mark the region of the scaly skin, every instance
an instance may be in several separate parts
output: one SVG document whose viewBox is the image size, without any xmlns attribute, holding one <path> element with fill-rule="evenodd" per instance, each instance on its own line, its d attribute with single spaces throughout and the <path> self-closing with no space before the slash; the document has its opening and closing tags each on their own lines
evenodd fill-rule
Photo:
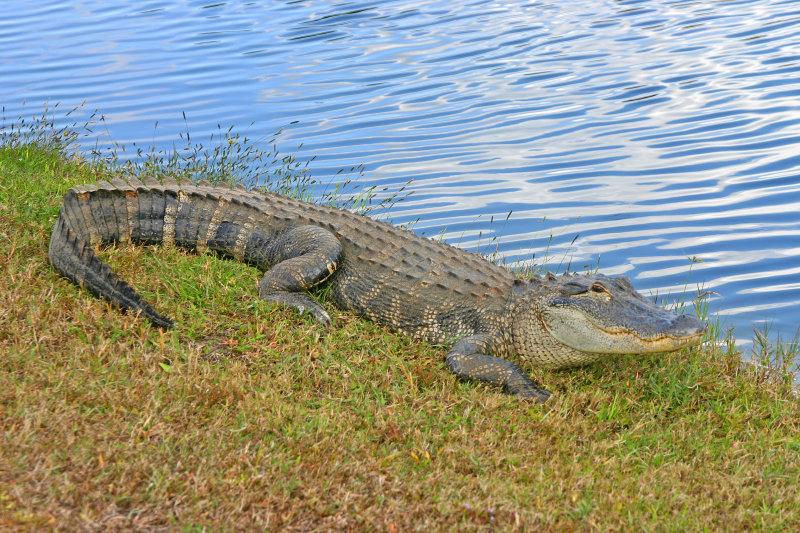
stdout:
<svg viewBox="0 0 800 533">
<path fill-rule="evenodd" d="M 675 315 L 647 301 L 634 290 L 627 278 L 598 275 L 516 279 L 512 273 L 478 256 L 348 211 L 311 204 L 274 194 L 208 184 L 116 180 L 77 187 L 66 193 L 50 243 L 49 254 L 52 265 L 66 277 L 124 309 L 143 314 L 158 327 L 172 327 L 174 321 L 160 314 L 93 253 L 98 245 L 119 242 L 174 245 L 201 252 L 209 249 L 267 271 L 259 284 L 259 297 L 309 313 L 323 325 L 331 322 L 326 310 L 304 291 L 322 283 L 330 284 L 329 299 L 337 306 L 404 333 L 436 343 L 454 343 L 445 363 L 456 375 L 497 385 L 520 397 L 543 401 L 551 396 L 506 358 L 515 355 L 533 364 L 560 368 L 589 363 L 610 354 L 664 352 L 699 343 L 705 328 L 696 317 Z"/>
</svg>

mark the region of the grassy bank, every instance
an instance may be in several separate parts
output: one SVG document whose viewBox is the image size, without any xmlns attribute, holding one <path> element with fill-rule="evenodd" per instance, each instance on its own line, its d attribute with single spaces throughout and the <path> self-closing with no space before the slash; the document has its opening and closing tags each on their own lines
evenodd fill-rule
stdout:
<svg viewBox="0 0 800 533">
<path fill-rule="evenodd" d="M 530 405 L 486 387 L 457 380 L 444 368 L 444 349 L 404 338 L 328 307 L 335 324 L 329 329 L 256 299 L 257 270 L 239 264 L 169 248 L 123 246 L 104 250 L 103 257 L 150 301 L 176 319 L 179 327 L 166 333 L 112 307 L 59 277 L 47 263 L 46 248 L 62 195 L 70 186 L 98 179 L 108 167 L 69 156 L 66 149 L 29 139 L 0 146 L 0 481 L 0 529 L 236 531 L 241 530 L 506 530 L 792 530 L 800 525 L 800 407 L 788 380 L 774 379 L 755 367 L 741 367 L 737 353 L 713 344 L 667 356 L 623 357 L 567 372 L 525 368 L 557 396 L 545 406 Z"/>
</svg>

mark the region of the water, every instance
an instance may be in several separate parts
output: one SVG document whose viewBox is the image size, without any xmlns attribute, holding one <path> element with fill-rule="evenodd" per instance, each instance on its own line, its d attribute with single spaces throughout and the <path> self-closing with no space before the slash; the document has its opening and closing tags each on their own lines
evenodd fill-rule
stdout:
<svg viewBox="0 0 800 533">
<path fill-rule="evenodd" d="M 685 288 L 712 290 L 711 306 L 743 341 L 751 338 L 753 326 L 772 325 L 772 333 L 792 337 L 800 324 L 800 115 L 800 5 L 794 1 L 612 1 L 566 0 L 557 2 L 409 1 L 176 2 L 156 1 L 134 3 L 115 0 L 95 3 L 36 1 L 0 7 L 0 97 L 7 119 L 41 112 L 44 101 L 101 110 L 107 126 L 99 132 L 121 143 L 169 147 L 188 129 L 196 140 L 229 125 L 263 143 L 281 127 L 280 148 L 308 161 L 316 179 L 335 179 L 338 170 L 364 162 L 366 182 L 395 189 L 412 177 L 415 194 L 390 214 L 396 223 L 415 221 L 416 232 L 440 236 L 465 248 L 499 252 L 508 262 L 536 261 L 558 271 L 600 267 L 605 274 L 628 274 L 642 292 L 679 296 Z"/>
</svg>

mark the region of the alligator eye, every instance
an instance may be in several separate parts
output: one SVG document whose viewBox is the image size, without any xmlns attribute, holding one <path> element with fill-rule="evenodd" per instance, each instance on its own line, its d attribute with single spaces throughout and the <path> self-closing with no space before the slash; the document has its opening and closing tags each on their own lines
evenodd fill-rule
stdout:
<svg viewBox="0 0 800 533">
<path fill-rule="evenodd" d="M 595 293 L 602 294 L 606 294 L 610 296 L 611 294 L 609 290 L 606 286 L 601 283 L 597 282 L 594 282 L 590 288 L 591 291 Z"/>
<path fill-rule="evenodd" d="M 586 293 L 587 289 L 585 285 L 582 285 L 578 283 L 569 282 L 561 286 L 559 290 L 563 294 L 567 296 L 571 296 Z"/>
</svg>

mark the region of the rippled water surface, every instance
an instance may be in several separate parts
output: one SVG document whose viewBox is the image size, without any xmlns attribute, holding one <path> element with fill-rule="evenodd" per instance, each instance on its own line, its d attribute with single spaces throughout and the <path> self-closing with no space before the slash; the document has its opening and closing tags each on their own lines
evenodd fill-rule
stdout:
<svg viewBox="0 0 800 533">
<path fill-rule="evenodd" d="M 45 100 L 65 108 L 81 103 L 104 114 L 111 138 L 127 144 L 171 146 L 187 128 L 194 138 L 207 138 L 221 123 L 265 142 L 281 126 L 280 146 L 309 161 L 315 178 L 334 178 L 339 169 L 364 162 L 366 183 L 396 188 L 412 177 L 415 194 L 391 213 L 395 222 L 414 221 L 418 233 L 440 235 L 465 248 L 498 251 L 509 261 L 546 260 L 552 270 L 595 268 L 609 274 L 627 273 L 644 292 L 679 295 L 685 287 L 712 290 L 711 306 L 746 341 L 754 325 L 773 323 L 772 331 L 791 338 L 800 323 L 800 42 L 800 3 L 793 1 L 624 1 L 566 0 L 555 2 L 412 1 L 160 2 L 5 2 L 0 9 L 0 98 L 7 120 L 42 112 Z"/>
</svg>

